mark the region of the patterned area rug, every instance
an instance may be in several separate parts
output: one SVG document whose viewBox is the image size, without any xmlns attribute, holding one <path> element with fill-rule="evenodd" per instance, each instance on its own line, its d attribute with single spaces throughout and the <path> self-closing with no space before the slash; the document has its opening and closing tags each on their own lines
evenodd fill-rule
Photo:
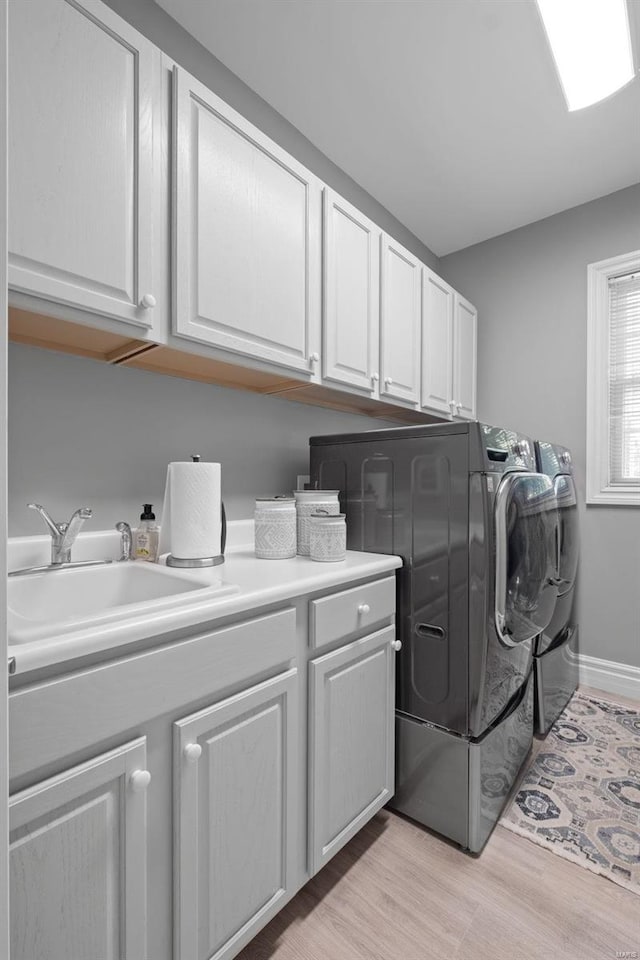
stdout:
<svg viewBox="0 0 640 960">
<path fill-rule="evenodd" d="M 501 821 L 506 828 L 633 891 L 640 895 L 640 711 L 581 694 L 575 694 L 531 760 L 518 788 Z"/>
</svg>

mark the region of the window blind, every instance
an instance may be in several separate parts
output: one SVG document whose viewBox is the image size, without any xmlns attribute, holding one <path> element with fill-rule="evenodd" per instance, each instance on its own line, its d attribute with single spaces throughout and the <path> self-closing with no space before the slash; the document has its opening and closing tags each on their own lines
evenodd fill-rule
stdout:
<svg viewBox="0 0 640 960">
<path fill-rule="evenodd" d="M 609 278 L 609 485 L 640 486 L 640 273 Z"/>
</svg>

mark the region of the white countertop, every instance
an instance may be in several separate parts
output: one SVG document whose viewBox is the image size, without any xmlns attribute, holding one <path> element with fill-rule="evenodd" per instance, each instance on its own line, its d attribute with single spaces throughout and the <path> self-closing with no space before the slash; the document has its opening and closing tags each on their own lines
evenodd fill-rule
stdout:
<svg viewBox="0 0 640 960">
<path fill-rule="evenodd" d="M 28 642 L 9 644 L 8 655 L 16 658 L 15 672 L 20 674 L 87 655 L 114 649 L 122 645 L 188 628 L 197 628 L 217 620 L 316 592 L 341 587 L 360 580 L 391 572 L 403 565 L 401 559 L 394 556 L 348 551 L 345 561 L 322 563 L 300 556 L 286 560 L 259 560 L 253 553 L 253 521 L 235 521 L 228 524 L 228 541 L 224 565 L 191 571 L 181 570 L 179 575 L 194 578 L 198 583 L 216 585 L 221 581 L 239 588 L 234 594 L 208 598 L 199 590 L 197 601 L 167 607 L 117 621 Z M 47 551 L 50 545 L 48 536 L 9 539 L 9 570 L 49 561 Z M 118 558 L 119 535 L 111 531 L 81 534 L 74 546 L 73 560 L 111 557 Z"/>
</svg>

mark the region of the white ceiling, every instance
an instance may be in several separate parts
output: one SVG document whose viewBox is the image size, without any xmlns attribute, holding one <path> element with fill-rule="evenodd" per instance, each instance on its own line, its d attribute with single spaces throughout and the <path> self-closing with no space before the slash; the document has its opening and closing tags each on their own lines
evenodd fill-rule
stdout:
<svg viewBox="0 0 640 960">
<path fill-rule="evenodd" d="M 156 0 L 179 23 L 440 256 L 640 181 L 640 81 L 638 77 L 608 100 L 581 111 L 568 114 L 534 0 Z"/>
</svg>

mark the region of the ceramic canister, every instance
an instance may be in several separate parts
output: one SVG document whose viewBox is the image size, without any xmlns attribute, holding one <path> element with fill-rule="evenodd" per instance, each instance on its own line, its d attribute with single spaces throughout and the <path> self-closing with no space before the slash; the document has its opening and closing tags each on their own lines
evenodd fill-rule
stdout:
<svg viewBox="0 0 640 960">
<path fill-rule="evenodd" d="M 310 515 L 309 521 L 310 549 L 311 560 L 330 562 L 344 560 L 346 555 L 346 514 L 329 514 L 325 511 L 320 510 Z"/>
<path fill-rule="evenodd" d="M 337 515 L 340 511 L 338 496 L 340 491 L 334 490 L 304 490 L 294 492 L 296 502 L 297 520 L 297 552 L 301 555 L 308 556 L 310 552 L 309 543 L 309 521 L 310 515 L 319 509 L 323 509 L 329 514 Z"/>
<path fill-rule="evenodd" d="M 285 559 L 295 557 L 297 544 L 296 531 L 296 508 L 294 499 L 281 496 L 267 498 L 257 498 L 255 504 L 255 554 L 258 559 Z"/>
</svg>

